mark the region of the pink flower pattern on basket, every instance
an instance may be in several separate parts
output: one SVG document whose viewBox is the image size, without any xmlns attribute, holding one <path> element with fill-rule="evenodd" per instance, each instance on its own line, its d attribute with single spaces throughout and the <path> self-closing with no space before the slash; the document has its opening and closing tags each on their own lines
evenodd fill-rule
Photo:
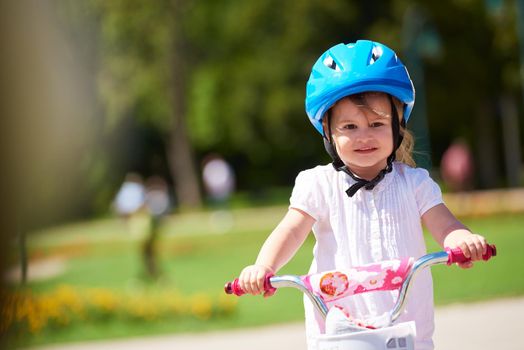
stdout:
<svg viewBox="0 0 524 350">
<path fill-rule="evenodd" d="M 320 296 L 326 301 L 333 301 L 351 295 L 373 291 L 377 291 L 394 290 L 399 289 L 409 273 L 413 264 L 414 258 L 406 258 L 398 260 L 390 260 L 342 270 L 329 271 L 317 274 L 307 275 L 305 281 L 316 294 Z"/>
</svg>

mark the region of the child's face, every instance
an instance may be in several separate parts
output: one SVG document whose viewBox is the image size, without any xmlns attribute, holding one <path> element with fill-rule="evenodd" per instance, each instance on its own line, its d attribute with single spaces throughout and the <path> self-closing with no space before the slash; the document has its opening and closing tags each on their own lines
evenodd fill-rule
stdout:
<svg viewBox="0 0 524 350">
<path fill-rule="evenodd" d="M 387 164 L 387 159 L 393 151 L 393 142 L 391 114 L 391 105 L 387 95 L 383 93 L 367 93 L 361 95 L 346 97 L 339 101 L 332 107 L 331 116 L 331 134 L 338 153 L 343 162 L 350 168 L 352 172 L 361 177 L 369 180 L 375 177 Z"/>
</svg>

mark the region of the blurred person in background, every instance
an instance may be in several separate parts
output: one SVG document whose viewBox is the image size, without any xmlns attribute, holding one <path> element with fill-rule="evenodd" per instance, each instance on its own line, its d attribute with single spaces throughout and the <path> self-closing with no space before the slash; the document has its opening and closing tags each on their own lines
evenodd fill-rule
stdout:
<svg viewBox="0 0 524 350">
<path fill-rule="evenodd" d="M 474 169 L 473 158 L 469 147 L 463 140 L 456 140 L 447 149 L 442 156 L 440 169 L 442 178 L 449 190 L 455 192 L 471 190 L 473 186 L 472 182 Z"/>
<path fill-rule="evenodd" d="M 113 206 L 118 215 L 122 217 L 127 218 L 141 209 L 145 201 L 145 189 L 142 178 L 141 176 L 135 173 L 128 173 L 126 176 L 114 200 Z"/>
<path fill-rule="evenodd" d="M 235 176 L 232 167 L 221 157 L 215 154 L 211 154 L 203 159 L 202 176 L 205 189 L 210 199 L 214 203 L 224 203 L 228 201 L 234 190 L 235 184 Z"/>
<path fill-rule="evenodd" d="M 220 156 L 216 154 L 210 154 L 203 159 L 202 164 L 202 178 L 205 190 L 212 206 L 216 209 L 210 216 L 210 225 L 215 232 L 223 233 L 229 231 L 234 224 L 234 219 L 231 213 L 228 209 L 228 203 L 235 188 L 235 175 L 233 169 L 229 163 Z"/>
<path fill-rule="evenodd" d="M 149 219 L 148 232 L 142 247 L 142 251 L 145 265 L 145 269 L 148 277 L 155 279 L 160 276 L 157 260 L 157 247 L 162 219 L 169 213 L 170 205 L 171 204 L 167 182 L 162 177 L 158 176 L 152 176 L 146 180 L 145 189 L 145 207 L 149 215 Z"/>
<path fill-rule="evenodd" d="M 141 175 L 134 173 L 128 173 L 125 178 L 113 201 L 113 208 L 120 218 L 122 218 L 129 233 L 133 236 L 143 236 L 147 230 L 147 216 L 145 203 L 146 199 L 146 190 Z"/>
</svg>

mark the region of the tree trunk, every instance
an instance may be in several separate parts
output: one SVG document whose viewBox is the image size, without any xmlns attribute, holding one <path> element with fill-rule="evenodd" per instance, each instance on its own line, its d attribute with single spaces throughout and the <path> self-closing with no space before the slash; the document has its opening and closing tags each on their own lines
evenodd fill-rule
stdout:
<svg viewBox="0 0 524 350">
<path fill-rule="evenodd" d="M 143 256 L 146 275 L 153 280 L 155 280 L 159 277 L 160 273 L 158 266 L 157 259 L 157 249 L 159 234 L 160 218 L 159 216 L 151 215 L 149 219 L 150 221 L 149 231 L 147 236 L 143 244 L 142 249 Z"/>
<path fill-rule="evenodd" d="M 171 56 L 172 70 L 171 94 L 173 121 L 168 152 L 171 172 L 175 185 L 175 190 L 179 206 L 183 208 L 193 208 L 201 206 L 201 197 L 198 178 L 194 163 L 193 152 L 187 132 L 187 128 L 185 120 L 186 116 L 186 107 L 187 75 L 188 71 L 186 63 L 189 60 L 187 47 L 184 36 L 181 23 L 183 16 L 183 6 L 184 1 L 177 0 L 173 0 L 173 28 L 172 35 L 173 39 Z"/>
<path fill-rule="evenodd" d="M 496 188 L 499 176 L 497 156 L 497 148 L 495 130 L 496 130 L 495 119 L 492 112 L 493 110 L 491 103 L 487 102 L 479 103 L 479 107 L 477 110 L 477 118 L 476 127 L 477 143 L 476 147 L 477 151 L 477 158 L 476 164 L 478 171 L 479 179 L 481 188 Z"/>
<path fill-rule="evenodd" d="M 193 161 L 192 149 L 189 141 L 187 135 L 186 127 L 183 115 L 175 116 L 176 123 L 171 132 L 171 138 L 168 152 L 171 172 L 174 182 L 176 195 L 179 206 L 183 208 L 195 208 L 201 206 L 201 199 L 197 175 Z"/>
<path fill-rule="evenodd" d="M 502 127 L 502 137 L 504 148 L 504 154 L 506 173 L 507 185 L 510 187 L 518 187 L 520 184 L 520 179 L 522 166 L 521 161 L 520 137 L 519 133 L 520 129 L 516 99 L 512 95 L 501 96 L 500 104 Z"/>
</svg>

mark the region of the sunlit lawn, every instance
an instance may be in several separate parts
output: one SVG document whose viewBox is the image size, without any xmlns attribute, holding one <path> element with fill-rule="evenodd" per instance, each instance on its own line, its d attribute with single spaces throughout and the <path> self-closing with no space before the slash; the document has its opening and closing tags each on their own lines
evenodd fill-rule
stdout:
<svg viewBox="0 0 524 350">
<path fill-rule="evenodd" d="M 199 292 L 217 295 L 222 291 L 225 282 L 235 277 L 242 267 L 253 262 L 264 239 L 285 212 L 283 207 L 235 210 L 231 217 L 209 213 L 198 213 L 175 216 L 166 221 L 159 244 L 159 260 L 163 277 L 155 285 L 144 277 L 140 253 L 140 237 L 131 235 L 118 220 L 101 220 L 66 226 L 40 233 L 29 238 L 32 261 L 48 257 L 61 256 L 65 259 L 65 269 L 61 274 L 43 281 L 30 282 L 29 287 L 36 293 L 46 293 L 63 284 L 79 287 L 101 287 L 124 292 L 139 289 L 176 289 L 186 296 Z M 433 269 L 436 304 L 441 304 L 511 296 L 524 294 L 524 278 L 518 271 L 523 264 L 520 260 L 520 247 L 524 246 L 524 214 L 463 220 L 472 229 L 487 236 L 490 241 L 497 244 L 499 255 L 489 263 L 477 263 L 473 270 L 461 270 L 456 267 L 437 266 Z M 235 313 L 231 316 L 202 321 L 195 319 L 181 320 L 177 322 L 126 322 L 122 321 L 77 325 L 67 328 L 47 330 L 31 338 L 26 338 L 25 344 L 44 343 L 103 338 L 253 326 L 275 322 L 297 321 L 302 319 L 302 298 L 299 292 L 294 290 L 280 290 L 275 297 L 267 299 L 249 296 L 240 298 Z M 308 270 L 314 241 L 310 238 L 294 258 L 280 273 L 303 274 Z M 440 249 L 428 238 L 428 250 L 433 251 Z M 219 232 L 229 226 L 228 234 Z M 140 221 L 136 221 L 135 228 L 140 226 Z"/>
</svg>

